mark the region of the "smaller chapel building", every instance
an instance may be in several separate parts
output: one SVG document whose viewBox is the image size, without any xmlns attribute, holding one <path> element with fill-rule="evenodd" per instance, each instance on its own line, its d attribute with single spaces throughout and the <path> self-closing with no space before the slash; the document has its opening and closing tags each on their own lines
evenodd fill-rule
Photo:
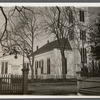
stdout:
<svg viewBox="0 0 100 100">
<path fill-rule="evenodd" d="M 34 53 L 33 56 L 34 54 L 34 76 L 35 78 L 44 79 L 62 78 L 62 66 L 61 55 L 58 42 L 57 40 L 50 42 L 48 41 L 45 45 L 40 48 L 37 47 L 37 49 Z M 66 74 L 66 78 L 76 78 L 77 74 L 76 76 L 76 60 L 77 58 L 75 57 L 75 53 L 68 40 L 69 39 L 65 39 L 66 43 L 65 48 L 66 48 L 65 52 L 66 62 L 66 70 L 65 68 L 66 72 L 65 70 Z M 61 43 L 63 43 L 62 41 Z"/>
</svg>

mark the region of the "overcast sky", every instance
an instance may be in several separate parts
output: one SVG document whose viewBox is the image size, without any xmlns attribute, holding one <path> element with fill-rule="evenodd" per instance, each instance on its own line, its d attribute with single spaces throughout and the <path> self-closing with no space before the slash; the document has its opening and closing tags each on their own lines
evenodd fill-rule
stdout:
<svg viewBox="0 0 100 100">
<path fill-rule="evenodd" d="M 48 40 L 51 41 L 53 40 L 52 36 L 48 36 L 47 38 L 45 35 L 45 38 L 41 38 L 36 41 L 35 42 L 35 49 L 36 51 L 36 46 L 39 46 L 40 47 L 47 43 Z M 99 12 L 100 14 L 100 8 L 98 7 L 99 8 L 95 7 L 95 8 L 92 7 L 88 9 L 90 10 L 88 11 L 92 12 L 92 15 L 95 20 L 95 17 L 96 19 L 95 14 L 97 15 Z M 0 30 L 1 32 L 3 28 L 2 25 L 3 27 L 5 20 L 4 22 L 4 18 L 0 10 Z M 7 14 L 9 10 L 11 10 L 12 7 L 8 7 L 4 8 L 4 10 L 6 13 Z"/>
</svg>

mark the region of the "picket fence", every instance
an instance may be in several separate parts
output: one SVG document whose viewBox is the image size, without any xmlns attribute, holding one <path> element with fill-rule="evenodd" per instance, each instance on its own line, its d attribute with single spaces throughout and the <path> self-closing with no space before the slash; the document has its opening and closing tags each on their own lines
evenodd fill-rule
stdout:
<svg viewBox="0 0 100 100">
<path fill-rule="evenodd" d="M 22 94 L 23 92 L 22 85 L 23 87 L 22 83 L 23 85 L 22 79 L 22 75 L 12 75 L 4 74 L 6 75 L 2 75 L 0 78 L 0 94 Z"/>
</svg>

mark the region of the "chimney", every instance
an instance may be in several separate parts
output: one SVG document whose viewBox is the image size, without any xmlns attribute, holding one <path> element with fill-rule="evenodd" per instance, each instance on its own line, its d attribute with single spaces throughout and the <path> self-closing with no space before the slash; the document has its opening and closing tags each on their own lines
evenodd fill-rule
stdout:
<svg viewBox="0 0 100 100">
<path fill-rule="evenodd" d="M 37 49 L 35 50 L 38 50 L 38 46 L 36 47 Z"/>
<path fill-rule="evenodd" d="M 47 40 L 47 43 L 49 43 L 49 40 Z"/>
</svg>

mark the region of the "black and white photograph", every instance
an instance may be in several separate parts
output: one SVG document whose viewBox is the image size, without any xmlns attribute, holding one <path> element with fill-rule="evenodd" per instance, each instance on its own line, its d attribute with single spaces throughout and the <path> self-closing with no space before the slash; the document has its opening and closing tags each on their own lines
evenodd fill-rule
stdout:
<svg viewBox="0 0 100 100">
<path fill-rule="evenodd" d="M 100 6 L 80 6 L 78 3 L 78 6 L 62 5 L 48 6 L 48 2 L 46 6 L 32 6 L 21 5 L 23 6 L 14 5 L 10 6 L 0 5 L 0 95 L 10 95 L 17 96 L 15 95 L 42 96 L 96 96 L 100 96 Z"/>
</svg>

